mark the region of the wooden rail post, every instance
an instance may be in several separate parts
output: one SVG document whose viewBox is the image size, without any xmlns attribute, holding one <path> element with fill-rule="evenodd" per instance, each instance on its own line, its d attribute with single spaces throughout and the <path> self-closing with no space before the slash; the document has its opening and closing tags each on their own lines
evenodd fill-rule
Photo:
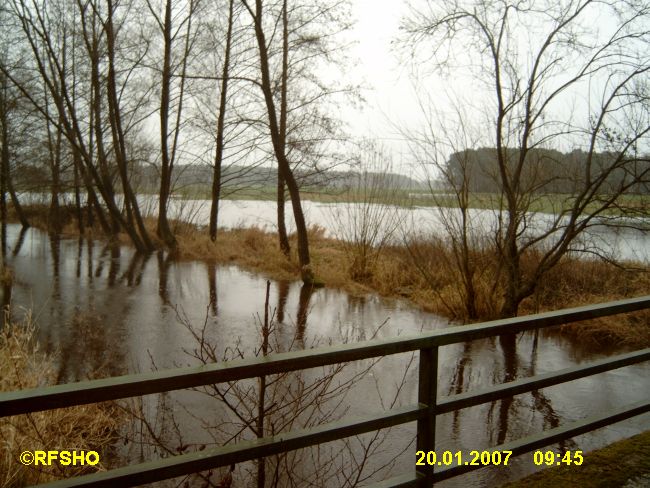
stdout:
<svg viewBox="0 0 650 488">
<path fill-rule="evenodd" d="M 417 451 L 435 451 L 436 410 L 437 406 L 438 349 L 437 345 L 431 348 L 420 349 L 418 399 L 419 404 L 427 407 L 427 413 L 426 417 L 417 421 Z M 416 472 L 420 486 L 432 487 L 433 483 L 433 466 L 427 464 L 424 466 L 416 466 Z"/>
</svg>

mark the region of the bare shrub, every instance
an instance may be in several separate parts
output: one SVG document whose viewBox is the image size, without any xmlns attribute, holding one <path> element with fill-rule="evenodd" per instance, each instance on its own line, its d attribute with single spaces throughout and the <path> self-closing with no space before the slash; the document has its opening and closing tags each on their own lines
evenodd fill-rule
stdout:
<svg viewBox="0 0 650 488">
<path fill-rule="evenodd" d="M 364 283 L 370 281 L 374 273 L 374 269 L 378 259 L 386 245 L 390 242 L 399 226 L 399 203 L 404 203 L 400 197 L 401 193 L 391 171 L 392 166 L 388 154 L 378 146 L 370 145 L 364 149 L 359 163 L 360 171 L 353 176 L 352 180 L 336 198 L 336 204 L 331 207 L 330 217 L 336 238 L 342 241 L 348 261 L 348 272 L 351 279 Z"/>
</svg>

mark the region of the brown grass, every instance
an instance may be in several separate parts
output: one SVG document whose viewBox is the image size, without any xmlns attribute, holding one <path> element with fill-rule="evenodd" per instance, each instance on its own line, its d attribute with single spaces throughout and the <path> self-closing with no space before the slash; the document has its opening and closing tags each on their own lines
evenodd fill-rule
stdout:
<svg viewBox="0 0 650 488">
<path fill-rule="evenodd" d="M 14 487 L 30 485 L 105 469 L 105 463 L 124 417 L 123 413 L 113 403 L 102 403 L 0 418 L 0 487 Z M 23 324 L 5 326 L 0 333 L 0 391 L 10 391 L 26 389 L 54 383 L 56 376 L 53 359 L 40 351 L 34 339 L 35 328 L 29 319 Z M 54 450 L 95 451 L 99 453 L 100 461 L 96 466 L 62 466 L 53 463 L 49 466 L 24 466 L 19 460 L 21 451 Z"/>
<path fill-rule="evenodd" d="M 309 237 L 312 266 L 318 279 L 328 286 L 341 288 L 354 295 L 376 292 L 386 297 L 407 299 L 420 308 L 460 322 L 466 321 L 460 276 L 445 241 L 413 243 L 409 252 L 404 246 L 389 246 L 382 249 L 372 267 L 360 283 L 351 278 L 349 273 L 355 259 L 341 242 L 324 236 L 324 228 L 312 227 L 309 231 Z M 520 314 L 535 313 L 647 294 L 650 289 L 650 270 L 646 267 L 639 271 L 628 271 L 600 261 L 565 257 L 538 285 L 536 293 L 521 304 Z M 299 278 L 299 266 L 295 250 L 297 244 L 295 235 L 291 236 L 292 254 L 288 261 L 279 249 L 277 235 L 258 228 L 219 230 L 216 243 L 211 241 L 205 228 L 178 225 L 178 258 L 204 260 L 219 263 L 232 263 L 279 280 L 294 280 Z M 650 345 L 650 311 L 566 325 L 563 332 L 585 341 L 599 344 Z M 475 279 L 477 312 L 480 320 L 496 319 L 501 303 L 501 290 L 493 285 L 497 281 L 494 254 L 488 251 L 475 251 L 471 257 L 477 268 Z M 521 266 L 524 271 L 533 269 L 541 255 L 530 251 L 523 259 Z M 155 241 L 155 219 L 147 219 L 146 224 Z M 69 221 L 64 231 L 74 234 L 77 228 Z M 128 242 L 127 236 L 121 236 L 121 242 Z"/>
</svg>

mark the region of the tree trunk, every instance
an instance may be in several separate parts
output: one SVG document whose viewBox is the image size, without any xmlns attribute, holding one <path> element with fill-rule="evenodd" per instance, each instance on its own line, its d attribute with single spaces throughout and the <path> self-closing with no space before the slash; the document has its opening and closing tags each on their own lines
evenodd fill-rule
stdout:
<svg viewBox="0 0 650 488">
<path fill-rule="evenodd" d="M 256 428 L 257 438 L 264 438 L 266 407 L 266 376 L 262 374 L 259 378 L 258 407 L 258 412 L 256 422 Z M 264 321 L 262 329 L 262 343 L 261 352 L 263 357 L 268 356 L 269 346 L 269 338 L 271 331 L 271 326 L 269 318 L 269 311 L 270 281 L 267 281 L 266 285 L 265 304 Z M 265 458 L 261 457 L 257 459 L 257 488 L 264 488 L 266 475 L 265 472 Z"/>
<path fill-rule="evenodd" d="M 8 120 L 7 113 L 8 108 L 7 93 L 7 86 L 6 77 L 2 74 L 2 83 L 0 95 L 0 122 L 2 131 L 0 143 L 2 144 L 1 148 L 0 171 L 0 220 L 3 225 L 7 223 L 7 216 L 6 197 L 8 169 L 10 157 L 8 144 L 9 140 Z"/>
<path fill-rule="evenodd" d="M 291 198 L 292 207 L 295 219 L 298 242 L 298 255 L 301 268 L 301 277 L 304 283 L 313 283 L 314 277 L 311 267 L 307 230 L 301 204 L 298 186 L 285 153 L 285 148 L 282 143 L 271 85 L 267 48 L 262 23 L 262 0 L 256 0 L 256 14 L 254 18 L 256 37 L 260 55 L 260 63 L 262 79 L 262 88 L 266 104 L 272 142 L 281 175 L 285 179 Z"/>
<path fill-rule="evenodd" d="M 280 249 L 286 257 L 289 257 L 291 250 L 286 228 L 285 217 L 285 183 L 279 168 L 278 167 L 277 180 L 277 209 L 278 233 Z"/>
<path fill-rule="evenodd" d="M 60 131 L 57 131 L 54 151 L 50 158 L 52 183 L 51 181 L 51 197 L 48 226 L 51 232 L 58 234 L 61 230 L 59 198 L 60 182 L 60 170 L 62 154 L 62 136 Z"/>
<path fill-rule="evenodd" d="M 148 253 L 155 249 L 150 239 L 139 210 L 139 206 L 128 177 L 126 151 L 116 84 L 115 51 L 115 37 L 113 23 L 113 13 L 115 8 L 113 0 L 108 0 L 108 16 L 105 26 L 107 43 L 108 67 L 107 86 L 109 113 L 109 118 L 113 137 L 114 151 L 123 190 L 125 208 L 127 213 L 126 226 L 125 230 L 128 232 L 138 251 Z"/>
<path fill-rule="evenodd" d="M 77 217 L 79 235 L 83 235 L 85 230 L 84 225 L 83 213 L 82 209 L 81 200 L 80 190 L 79 173 L 79 169 L 81 162 L 79 159 L 78 154 L 75 150 L 73 170 L 74 174 L 74 184 L 75 206 L 75 210 Z"/>
<path fill-rule="evenodd" d="M 231 46 L 234 5 L 234 0 L 230 0 L 225 52 L 220 96 L 219 111 L 217 123 L 216 144 L 216 148 L 212 189 L 212 199 L 209 230 L 211 240 L 216 242 L 218 221 L 218 208 L 220 199 L 221 189 L 222 169 L 224 146 L 224 133 L 226 106 Z"/>
<path fill-rule="evenodd" d="M 287 0 L 284 0 L 282 14 L 283 36 L 282 64 L 281 87 L 280 114 L 280 133 L 281 143 L 286 152 L 287 140 L 287 94 L 288 72 L 288 23 Z M 285 217 L 285 181 L 278 166 L 277 183 L 277 203 L 278 233 L 280 249 L 286 257 L 289 257 L 291 251 L 286 228 Z"/>
<path fill-rule="evenodd" d="M 167 0 L 165 6 L 165 17 L 163 25 L 164 51 L 161 86 L 160 123 L 161 149 L 161 183 L 159 195 L 159 206 L 157 228 L 157 234 L 167 246 L 174 250 L 177 246 L 177 242 L 170 228 L 167 216 L 168 202 L 171 190 L 171 176 L 173 162 L 170 157 L 168 144 L 169 132 L 169 118 L 170 100 L 172 35 L 171 30 L 172 17 L 171 0 Z"/>
</svg>

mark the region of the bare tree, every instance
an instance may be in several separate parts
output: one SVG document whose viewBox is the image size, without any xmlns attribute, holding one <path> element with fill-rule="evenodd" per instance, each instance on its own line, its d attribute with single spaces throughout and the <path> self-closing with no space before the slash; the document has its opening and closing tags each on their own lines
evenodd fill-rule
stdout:
<svg viewBox="0 0 650 488">
<path fill-rule="evenodd" d="M 227 106 L 228 84 L 230 73 L 230 69 L 233 32 L 233 24 L 235 12 L 234 7 L 234 0 L 228 0 L 228 15 L 224 53 L 223 63 L 221 77 L 222 77 L 219 96 L 219 102 L 216 133 L 216 144 L 214 162 L 214 170 L 211 193 L 212 198 L 210 216 L 209 231 L 211 240 L 215 241 L 217 236 L 218 208 L 221 195 L 222 179 L 222 171 L 224 156 L 224 142 L 225 122 Z"/>
<path fill-rule="evenodd" d="M 249 13 L 254 24 L 255 37 L 259 51 L 259 65 L 261 73 L 261 80 L 260 87 L 263 93 L 269 124 L 270 135 L 275 155 L 281 175 L 287 185 L 291 198 L 298 240 L 298 254 L 301 271 L 302 282 L 309 283 L 314 282 L 314 276 L 311 266 L 307 229 L 299 193 L 299 188 L 287 156 L 286 147 L 282 138 L 278 117 L 279 113 L 274 100 L 270 70 L 268 48 L 265 30 L 267 24 L 262 0 L 255 0 L 255 8 L 246 0 L 241 1 Z"/>
<path fill-rule="evenodd" d="M 29 111 L 25 109 L 24 98 L 20 96 L 20 92 L 12 85 L 4 74 L 10 61 L 9 40 L 11 33 L 7 13 L 4 8 L 0 8 L 0 21 L 6 30 L 0 39 L 0 64 L 4 67 L 0 72 L 0 219 L 4 225 L 7 220 L 6 193 L 9 192 L 14 209 L 23 228 L 29 227 L 29 223 L 23 211 L 14 188 L 11 169 L 15 164 L 17 148 L 20 143 L 20 137 L 30 124 Z M 14 52 L 22 52 L 14 48 Z"/>
<path fill-rule="evenodd" d="M 170 249 L 176 249 L 177 243 L 168 222 L 167 209 L 172 187 L 172 172 L 179 153 L 179 140 L 182 126 L 183 106 L 185 100 L 187 79 L 185 76 L 193 44 L 196 38 L 196 29 L 193 29 L 193 22 L 200 4 L 200 0 L 190 0 L 186 6 L 167 0 L 164 5 L 164 14 L 160 15 L 149 0 L 147 6 L 161 33 L 163 41 L 163 54 L 160 90 L 160 132 L 161 166 L 159 200 L 157 233 Z M 180 52 L 175 56 L 175 47 L 180 41 L 182 45 Z M 170 129 L 170 115 L 175 116 Z"/>
<path fill-rule="evenodd" d="M 413 4 L 410 15 L 403 23 L 407 44 L 416 58 L 422 61 L 415 49 L 426 54 L 429 65 L 458 76 L 465 65 L 474 78 L 475 88 L 482 100 L 483 124 L 493 132 L 487 139 L 495 148 L 494 178 L 500 190 L 492 198 L 498 224 L 492 236 L 498 261 L 502 298 L 498 315 L 505 317 L 516 315 L 521 302 L 532 294 L 541 278 L 571 251 L 599 252 L 584 239 L 589 228 L 609 221 L 609 211 L 625 209 L 628 194 L 647 183 L 650 173 L 650 162 L 647 155 L 650 120 L 647 87 L 650 60 L 648 53 L 650 6 L 645 2 L 595 2 L 588 0 L 571 0 L 559 2 L 490 2 L 479 0 Z M 583 173 L 575 183 L 575 191 L 561 196 L 548 195 L 555 177 L 544 169 L 545 162 L 537 157 L 536 149 L 567 146 L 582 149 L 585 154 Z M 543 197 L 554 203 L 554 214 L 544 217 L 530 213 L 532 205 Z M 538 251 L 539 257 L 532 269 L 522 267 L 522 257 Z M 593 18 L 608 19 L 599 26 L 594 25 Z M 617 225 L 634 225 L 620 219 Z"/>
</svg>

